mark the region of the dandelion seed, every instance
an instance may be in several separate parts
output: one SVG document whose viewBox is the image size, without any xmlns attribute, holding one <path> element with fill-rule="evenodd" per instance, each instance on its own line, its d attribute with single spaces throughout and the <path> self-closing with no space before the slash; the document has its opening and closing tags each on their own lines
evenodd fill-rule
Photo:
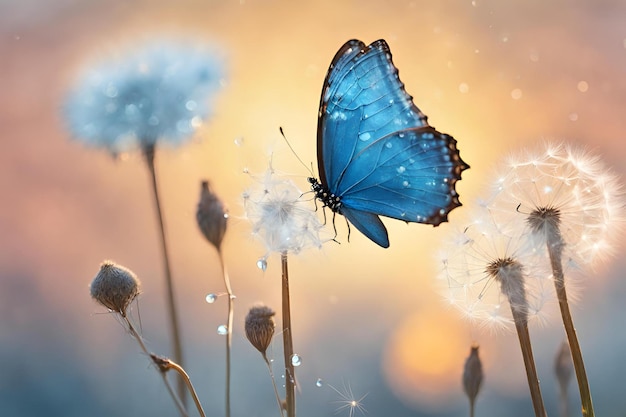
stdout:
<svg viewBox="0 0 626 417">
<path fill-rule="evenodd" d="M 335 402 L 341 405 L 336 409 L 336 414 L 338 414 L 344 410 L 348 410 L 349 417 L 354 417 L 357 412 L 365 415 L 366 410 L 362 404 L 363 400 L 367 397 L 367 393 L 357 399 L 352 390 L 351 386 L 348 383 L 347 387 L 344 383 L 343 390 L 339 390 L 330 384 L 324 384 L 329 387 L 339 395 L 341 399 Z"/>
</svg>

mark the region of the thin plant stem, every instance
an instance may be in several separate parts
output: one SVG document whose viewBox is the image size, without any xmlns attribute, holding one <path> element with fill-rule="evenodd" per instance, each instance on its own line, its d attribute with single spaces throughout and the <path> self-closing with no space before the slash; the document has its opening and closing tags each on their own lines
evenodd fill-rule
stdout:
<svg viewBox="0 0 626 417">
<path fill-rule="evenodd" d="M 569 415 L 568 393 L 567 387 L 564 387 L 560 385 L 559 392 L 559 405 L 560 413 L 562 417 L 568 417 Z"/>
<path fill-rule="evenodd" d="M 274 391 L 277 403 L 281 417 L 285 417 L 284 416 L 283 404 L 278 391 L 274 375 L 272 368 L 271 363 L 266 354 L 267 353 L 262 353 L 263 358 L 268 368 Z"/>
<path fill-rule="evenodd" d="M 535 365 L 529 333 L 527 324 L 526 315 L 512 305 L 511 307 L 523 357 L 525 367 L 532 401 L 536 417 L 545 417 L 547 416 L 541 393 L 538 376 Z"/>
<path fill-rule="evenodd" d="M 189 376 L 183 368 L 179 365 L 171 360 L 167 360 L 165 365 L 166 369 L 172 369 L 177 372 L 185 383 L 190 393 L 198 411 L 199 415 L 202 417 L 206 417 L 205 413 L 197 395 L 196 391 L 191 381 Z"/>
<path fill-rule="evenodd" d="M 234 303 L 235 297 L 232 290 L 229 277 L 221 248 L 218 248 L 218 254 L 224 282 L 228 297 L 228 311 L 227 324 L 226 347 L 226 361 L 225 402 L 226 417 L 230 417 L 231 413 L 231 362 L 232 340 L 232 333 L 234 313 Z"/>
<path fill-rule="evenodd" d="M 285 395 L 287 417 L 295 417 L 296 413 L 295 400 L 295 371 L 292 359 L 294 353 L 293 346 L 290 306 L 288 267 L 288 259 L 287 252 L 281 253 L 282 277 L 282 305 L 283 339 L 284 350 L 285 372 Z"/>
<path fill-rule="evenodd" d="M 470 417 L 474 417 L 475 415 L 475 401 L 474 399 L 470 399 Z"/>
<path fill-rule="evenodd" d="M 130 333 L 140 346 L 141 350 L 148 356 L 154 359 L 152 355 L 148 350 L 144 342 L 142 336 L 138 332 L 135 327 L 126 314 L 121 314 L 122 317 Z M 183 403 L 180 398 L 172 388 L 164 372 L 160 372 L 162 376 L 165 385 L 168 391 L 180 413 L 184 417 L 188 417 L 188 414 Z"/>
<path fill-rule="evenodd" d="M 173 349 L 173 355 L 176 362 L 182 365 L 184 363 L 182 349 L 179 323 L 177 312 L 172 275 L 170 265 L 166 235 L 159 194 L 155 165 L 155 144 L 145 144 L 143 148 L 145 158 L 150 174 L 155 206 L 160 233 L 164 268 L 167 290 L 167 297 L 170 326 Z M 183 380 L 179 380 L 177 386 L 179 395 L 183 403 L 186 404 L 185 388 L 185 384 Z"/>
<path fill-rule="evenodd" d="M 555 286 L 563 323 L 568 340 L 580 393 L 582 413 L 582 417 L 594 417 L 594 410 L 589 386 L 581 350 L 571 315 L 565 285 L 562 264 L 562 245 L 560 242 L 560 236 L 554 237 L 549 233 L 548 245 L 548 249 L 554 280 Z M 554 243 L 553 240 L 559 240 Z"/>
</svg>

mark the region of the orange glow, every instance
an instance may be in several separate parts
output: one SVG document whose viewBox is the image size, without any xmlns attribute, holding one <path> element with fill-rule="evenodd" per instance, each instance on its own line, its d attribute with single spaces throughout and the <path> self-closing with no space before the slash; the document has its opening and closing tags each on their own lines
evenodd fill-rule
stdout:
<svg viewBox="0 0 626 417">
<path fill-rule="evenodd" d="M 410 316 L 398 325 L 387 346 L 384 361 L 384 371 L 389 384 L 396 395 L 408 403 L 435 406 L 449 400 L 452 393 L 461 391 L 461 375 L 463 364 L 469 348 L 466 344 L 462 324 L 450 317 L 446 317 L 445 313 L 435 316 L 428 312 L 420 312 Z"/>
</svg>

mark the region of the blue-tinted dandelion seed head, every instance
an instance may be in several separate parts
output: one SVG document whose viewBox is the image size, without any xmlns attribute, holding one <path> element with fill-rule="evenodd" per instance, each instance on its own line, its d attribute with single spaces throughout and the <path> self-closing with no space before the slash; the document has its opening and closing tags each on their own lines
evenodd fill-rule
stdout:
<svg viewBox="0 0 626 417">
<path fill-rule="evenodd" d="M 177 146 L 190 139 L 195 132 L 212 113 L 212 99 L 220 86 L 222 78 L 221 59 L 205 50 L 180 43 L 168 41 L 151 43 L 128 51 L 126 55 L 114 60 L 108 60 L 85 71 L 69 94 L 65 103 L 64 114 L 73 136 L 91 146 L 101 147 L 115 153 L 159 143 Z"/>
</svg>

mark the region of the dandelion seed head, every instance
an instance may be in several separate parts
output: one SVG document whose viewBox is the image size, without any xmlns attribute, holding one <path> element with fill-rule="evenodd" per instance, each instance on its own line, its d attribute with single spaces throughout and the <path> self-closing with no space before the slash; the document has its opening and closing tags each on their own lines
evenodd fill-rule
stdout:
<svg viewBox="0 0 626 417">
<path fill-rule="evenodd" d="M 302 198 L 303 194 L 291 180 L 277 177 L 271 167 L 262 179 L 253 187 L 244 193 L 244 207 L 246 216 L 252 224 L 252 232 L 265 245 L 267 252 L 275 252 L 282 253 L 287 252 L 296 254 L 309 247 L 321 248 L 320 230 L 323 226 L 312 209 L 310 204 Z"/>
<path fill-rule="evenodd" d="M 512 328 L 513 320 L 511 309 L 514 308 L 526 315 L 529 321 L 543 321 L 548 312 L 546 308 L 555 297 L 549 274 L 546 269 L 541 269 L 536 259 L 540 254 L 533 239 L 527 239 L 508 224 L 496 224 L 490 211 L 487 207 L 476 205 L 474 210 L 469 212 L 470 220 L 466 222 L 466 226 L 449 234 L 446 238 L 440 258 L 441 268 L 438 278 L 439 287 L 448 304 L 459 310 L 464 317 L 476 325 L 494 331 Z M 526 229 L 523 233 L 530 235 Z"/>
<path fill-rule="evenodd" d="M 199 48 L 190 47 L 187 43 L 178 43 L 170 41 L 152 42 L 131 50 L 117 59 L 111 58 L 84 71 L 67 97 L 64 114 L 73 136 L 91 146 L 104 148 L 115 154 L 158 143 L 175 146 L 187 141 L 212 113 L 211 100 L 219 88 L 222 75 L 221 63 L 217 57 Z"/>
<path fill-rule="evenodd" d="M 527 226 L 536 234 L 535 238 L 562 242 L 565 259 L 572 265 L 590 265 L 614 252 L 613 242 L 624 226 L 624 194 L 616 176 L 606 169 L 599 157 L 584 150 L 559 143 L 545 143 L 535 149 L 526 150 L 509 158 L 502 168 L 502 172 L 493 186 L 494 193 L 488 204 L 498 222 L 511 222 L 516 217 L 524 219 Z"/>
</svg>

